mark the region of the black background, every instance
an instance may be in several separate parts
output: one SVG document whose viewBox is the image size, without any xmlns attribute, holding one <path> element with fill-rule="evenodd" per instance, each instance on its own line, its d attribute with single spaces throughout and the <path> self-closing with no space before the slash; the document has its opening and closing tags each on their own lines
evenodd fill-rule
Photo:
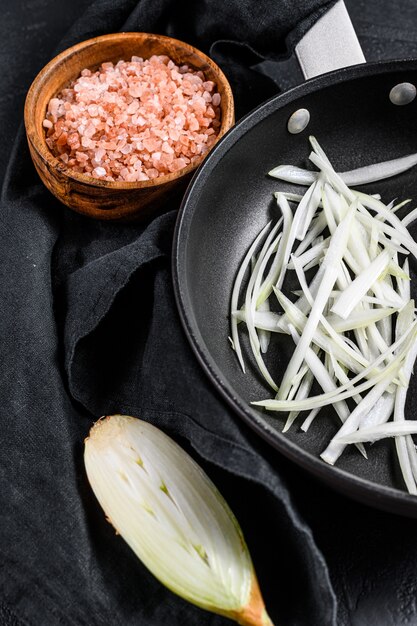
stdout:
<svg viewBox="0 0 417 626">
<path fill-rule="evenodd" d="M 56 51 L 95 34 L 121 30 L 148 30 L 175 35 L 207 51 L 215 41 L 227 39 L 250 43 L 258 54 L 235 43 L 216 43 L 211 52 L 230 78 L 236 96 L 238 116 L 279 90 L 299 80 L 292 61 L 282 60 L 286 41 L 294 42 L 309 20 L 294 32 L 294 28 L 313 6 L 316 11 L 322 3 L 269 2 L 269 13 L 278 12 L 277 20 L 268 17 L 268 2 L 239 4 L 233 25 L 226 20 L 230 2 L 195 2 L 188 22 L 186 2 L 132 1 L 2 0 L 0 27 L 0 126 L 1 130 L 0 175 L 6 177 L 0 215 L 1 248 L 0 255 L 2 370 L 0 374 L 1 411 L 0 478 L 0 624 L 41 626 L 70 625 L 160 625 L 227 624 L 223 618 L 206 614 L 178 599 L 156 583 L 107 524 L 85 481 L 82 463 L 82 441 L 94 419 L 104 412 L 127 412 L 157 423 L 185 446 L 205 468 L 227 498 L 242 525 L 254 559 L 271 617 L 279 624 L 417 625 L 417 530 L 415 522 L 372 510 L 330 492 L 272 451 L 239 423 L 212 393 L 189 350 L 174 309 L 170 287 L 169 255 L 176 207 L 147 226 L 121 226 L 92 223 L 60 206 L 40 185 L 19 132 L 25 94 L 35 75 Z M 417 5 L 414 1 L 352 0 L 346 2 L 368 60 L 417 57 Z"/>
</svg>

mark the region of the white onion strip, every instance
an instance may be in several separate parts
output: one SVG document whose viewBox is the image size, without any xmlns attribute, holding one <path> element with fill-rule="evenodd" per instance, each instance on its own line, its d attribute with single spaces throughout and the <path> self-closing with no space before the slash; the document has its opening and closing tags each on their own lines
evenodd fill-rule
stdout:
<svg viewBox="0 0 417 626">
<path fill-rule="evenodd" d="M 417 154 L 338 173 L 315 138 L 310 136 L 312 151 L 308 158 L 319 171 L 313 171 L 290 165 L 280 166 L 271 170 L 270 176 L 309 188 L 301 195 L 282 189 L 275 195 L 282 214 L 280 239 L 274 234 L 258 236 L 252 254 L 258 254 L 252 264 L 243 307 L 238 308 L 240 294 L 250 261 L 246 255 L 234 285 L 231 305 L 232 344 L 242 365 L 243 361 L 238 332 L 244 326 L 248 332 L 251 349 L 259 370 L 276 392 L 275 399 L 267 399 L 251 403 L 273 412 L 289 412 L 282 432 L 288 431 L 301 411 L 309 411 L 300 429 L 306 432 L 325 406 L 332 405 L 343 423 L 320 457 L 333 465 L 349 443 L 356 443 L 365 456 L 363 442 L 394 435 L 400 468 L 408 491 L 417 496 L 417 449 L 407 428 L 412 428 L 412 422 L 405 419 L 405 401 L 413 365 L 417 355 L 417 311 L 410 294 L 409 254 L 417 260 L 417 244 L 407 228 L 417 217 L 417 208 L 400 220 L 397 212 L 411 200 L 391 200 L 386 205 L 377 192 L 371 195 L 349 187 L 374 182 L 398 175 L 417 164 Z M 278 389 L 268 371 L 262 356 L 276 345 L 277 333 L 291 335 L 295 347 Z M 285 295 L 287 279 L 297 280 L 300 289 L 291 285 L 292 292 L 299 297 L 294 303 Z M 314 379 L 322 389 L 322 394 L 310 395 Z M 353 408 L 346 402 L 350 400 L 357 404 Z M 270 298 L 274 291 L 278 301 Z M 270 342 L 273 332 L 276 339 Z"/>
<path fill-rule="evenodd" d="M 390 262 L 390 256 L 385 249 L 370 263 L 368 267 L 359 274 L 355 279 L 343 292 L 332 306 L 331 311 L 343 319 L 346 320 L 355 307 L 358 305 L 364 295 L 368 292 Z"/>
<path fill-rule="evenodd" d="M 402 173 L 413 167 L 417 164 L 417 154 L 411 154 L 406 156 L 391 160 L 374 164 L 344 172 L 340 172 L 339 175 L 346 184 L 352 186 L 359 185 L 363 185 L 382 180 Z M 269 173 L 270 176 L 288 182 L 305 186 L 313 184 L 318 177 L 318 173 L 289 165 L 282 165 L 272 169 Z"/>
<path fill-rule="evenodd" d="M 356 205 L 352 205 L 348 213 L 339 225 L 334 234 L 321 266 L 324 270 L 324 274 L 321 282 L 312 308 L 300 340 L 295 349 L 281 383 L 278 393 L 278 399 L 284 399 L 287 395 L 291 380 L 298 371 L 303 360 L 305 350 L 310 344 L 315 331 L 319 323 L 322 312 L 328 299 L 329 294 L 333 288 L 337 278 L 337 265 L 344 253 L 346 249 L 350 226 L 356 209 Z"/>
<path fill-rule="evenodd" d="M 237 274 L 235 281 L 231 299 L 231 310 L 232 312 L 238 308 L 238 303 L 239 295 L 244 276 L 250 264 L 251 259 L 259 244 L 269 229 L 272 222 L 269 222 L 261 231 L 256 238 L 247 252 Z M 231 334 L 232 344 L 236 353 L 243 372 L 245 372 L 245 366 L 241 348 L 237 325 L 237 320 L 231 315 Z"/>
<path fill-rule="evenodd" d="M 350 444 L 364 442 L 374 442 L 389 437 L 395 437 L 407 435 L 417 434 L 417 420 L 404 420 L 406 421 L 395 422 L 391 422 L 359 430 L 355 432 L 335 438 L 334 440 L 341 444 Z"/>
</svg>

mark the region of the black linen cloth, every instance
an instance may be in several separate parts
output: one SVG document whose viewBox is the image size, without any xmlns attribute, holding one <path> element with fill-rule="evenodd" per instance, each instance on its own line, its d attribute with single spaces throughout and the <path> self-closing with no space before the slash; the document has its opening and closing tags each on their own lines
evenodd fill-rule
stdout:
<svg viewBox="0 0 417 626">
<path fill-rule="evenodd" d="M 287 0 L 186 2 L 182 0 L 81 0 L 76 3 L 30 0 L 14 3 L 9 0 L 0 26 L 3 44 L 0 48 L 5 92 L 0 102 L 5 127 L 1 161 L 5 174 L 0 211 L 1 376 L 0 501 L 0 625 L 63 626 L 152 626 L 223 625 L 229 621 L 197 609 L 170 593 L 151 576 L 107 522 L 86 481 L 82 458 L 83 441 L 94 419 L 103 414 L 128 413 L 153 422 L 184 446 L 208 472 L 232 507 L 247 538 L 270 615 L 276 624 L 304 625 L 416 623 L 415 564 L 417 532 L 411 522 L 366 509 L 328 491 L 258 440 L 229 410 L 211 388 L 189 348 L 175 309 L 170 273 L 172 236 L 179 199 L 166 206 L 166 213 L 144 224 L 113 224 L 90 221 L 61 206 L 42 186 L 32 166 L 22 129 L 15 135 L 25 93 L 36 72 L 57 52 L 88 37 L 120 30 L 156 32 L 178 37 L 211 54 L 228 75 L 236 100 L 237 118 L 299 77 L 283 57 L 329 4 L 320 0 Z M 385 52 L 382 40 L 393 37 L 394 23 L 371 30 L 381 57 Z M 351 2 L 354 11 L 366 25 L 375 17 L 371 7 Z M 404 13 L 415 20 L 417 13 L 410 1 Z M 417 51 L 417 36 L 412 30 L 409 49 Z"/>
</svg>

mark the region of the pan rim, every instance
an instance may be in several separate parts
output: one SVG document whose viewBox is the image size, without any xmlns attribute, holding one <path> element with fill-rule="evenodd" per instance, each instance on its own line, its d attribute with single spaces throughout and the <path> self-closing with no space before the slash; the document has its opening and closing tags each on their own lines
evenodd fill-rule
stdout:
<svg viewBox="0 0 417 626">
<path fill-rule="evenodd" d="M 212 171 L 225 153 L 237 142 L 242 135 L 270 114 L 298 98 L 331 86 L 359 78 L 393 72 L 417 70 L 417 59 L 402 59 L 363 64 L 344 68 L 315 77 L 283 93 L 276 95 L 262 103 L 239 120 L 220 140 L 196 171 L 186 190 L 178 214 L 174 234 L 172 253 L 172 275 L 175 299 L 181 322 L 190 345 L 200 365 L 215 389 L 237 416 L 271 446 L 286 457 L 337 491 L 365 504 L 375 508 L 410 517 L 417 517 L 417 498 L 400 489 L 380 484 L 353 474 L 338 467 L 329 465 L 274 429 L 236 393 L 221 371 L 204 342 L 197 324 L 194 320 L 191 307 L 187 306 L 188 286 L 186 279 L 185 254 L 188 235 L 195 209 L 192 204 L 193 197 L 198 195 Z"/>
</svg>

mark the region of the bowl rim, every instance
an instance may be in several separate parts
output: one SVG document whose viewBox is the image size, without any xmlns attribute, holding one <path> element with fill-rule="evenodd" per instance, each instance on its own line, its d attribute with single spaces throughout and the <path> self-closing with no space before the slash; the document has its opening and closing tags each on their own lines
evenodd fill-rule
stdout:
<svg viewBox="0 0 417 626">
<path fill-rule="evenodd" d="M 131 190 L 148 189 L 170 183 L 186 176 L 196 170 L 207 155 L 225 133 L 230 129 L 234 122 L 234 105 L 233 94 L 228 80 L 222 70 L 212 59 L 195 47 L 185 42 L 165 35 L 143 32 L 119 32 L 102 35 L 82 41 L 64 50 L 54 57 L 42 68 L 33 81 L 27 93 L 24 108 L 24 120 L 27 138 L 40 157 L 52 168 L 62 175 L 79 183 L 111 190 Z M 104 42 L 132 39 L 132 40 L 146 38 L 173 44 L 178 48 L 184 49 L 189 53 L 196 55 L 209 65 L 218 78 L 217 85 L 221 83 L 225 86 L 224 93 L 225 97 L 224 110 L 222 108 L 221 124 L 215 142 L 208 152 L 197 163 L 191 164 L 180 170 L 145 181 L 130 182 L 126 181 L 106 181 L 76 172 L 53 155 L 46 143 L 44 135 L 40 136 L 36 130 L 35 115 L 35 104 L 39 91 L 59 65 L 73 54 L 91 46 L 97 46 Z M 29 130 L 31 124 L 32 130 Z"/>
</svg>

